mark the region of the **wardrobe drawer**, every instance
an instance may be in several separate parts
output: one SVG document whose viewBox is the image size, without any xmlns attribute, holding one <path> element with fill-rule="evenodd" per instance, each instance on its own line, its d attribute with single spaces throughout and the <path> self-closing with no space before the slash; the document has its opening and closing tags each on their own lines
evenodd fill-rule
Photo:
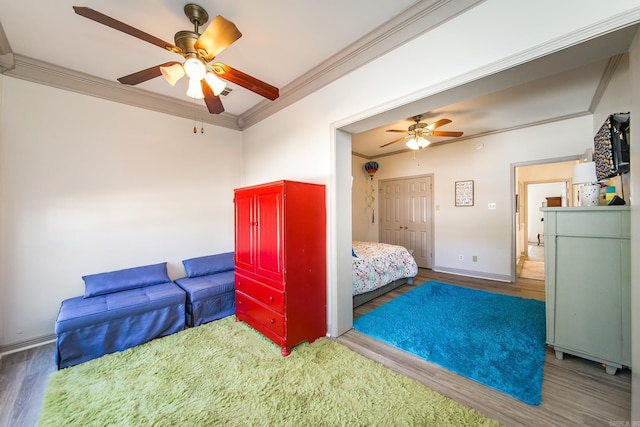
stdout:
<svg viewBox="0 0 640 427">
<path fill-rule="evenodd" d="M 281 314 L 273 310 L 240 291 L 236 291 L 236 313 L 241 315 L 241 317 L 246 316 L 250 318 L 259 324 L 269 329 L 281 337 L 283 337 L 285 333 L 284 316 Z M 251 324 L 252 322 L 247 322 Z"/>
<path fill-rule="evenodd" d="M 254 280 L 236 274 L 235 279 L 235 289 L 245 294 L 250 296 L 260 302 L 274 310 L 280 313 L 284 313 L 284 292 L 272 288 L 264 285 Z"/>
</svg>

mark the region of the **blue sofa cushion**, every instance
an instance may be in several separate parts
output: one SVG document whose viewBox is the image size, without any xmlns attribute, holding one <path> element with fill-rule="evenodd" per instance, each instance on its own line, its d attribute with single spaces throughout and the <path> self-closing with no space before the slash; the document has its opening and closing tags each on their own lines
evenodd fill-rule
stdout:
<svg viewBox="0 0 640 427">
<path fill-rule="evenodd" d="M 190 278 L 208 275 L 226 271 L 232 271 L 234 268 L 233 252 L 219 254 L 193 258 L 182 261 L 188 278 Z"/>
<path fill-rule="evenodd" d="M 191 302 L 212 297 L 213 296 L 230 292 L 234 292 L 234 271 L 228 271 L 212 275 L 202 276 L 190 278 L 182 278 L 175 281 L 187 294 L 187 300 Z"/>
<path fill-rule="evenodd" d="M 167 273 L 167 268 L 166 261 L 162 263 L 132 268 L 109 272 L 83 276 L 82 278 L 85 283 L 85 291 L 84 298 L 88 298 L 101 295 L 154 285 L 171 281 Z"/>
<path fill-rule="evenodd" d="M 114 320 L 152 311 L 157 311 L 173 305 L 180 305 L 184 306 L 186 298 L 185 292 L 173 282 L 168 282 L 161 284 L 88 298 L 80 297 L 71 298 L 63 301 L 55 325 L 55 333 L 58 335 L 64 332 L 98 324 L 107 323 Z"/>
</svg>

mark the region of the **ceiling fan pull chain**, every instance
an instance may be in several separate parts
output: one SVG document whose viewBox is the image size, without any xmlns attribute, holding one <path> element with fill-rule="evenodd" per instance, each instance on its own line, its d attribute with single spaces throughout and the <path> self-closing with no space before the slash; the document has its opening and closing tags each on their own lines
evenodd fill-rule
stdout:
<svg viewBox="0 0 640 427">
<path fill-rule="evenodd" d="M 194 122 L 193 133 L 196 134 L 197 134 L 197 110 L 195 104 L 195 98 L 192 99 L 193 104 L 194 118 Z"/>
</svg>

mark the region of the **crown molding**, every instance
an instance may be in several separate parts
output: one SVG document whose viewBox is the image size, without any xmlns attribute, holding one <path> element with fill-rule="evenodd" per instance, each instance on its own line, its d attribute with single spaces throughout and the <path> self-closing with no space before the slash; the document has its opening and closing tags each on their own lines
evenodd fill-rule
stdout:
<svg viewBox="0 0 640 427">
<path fill-rule="evenodd" d="M 193 103 L 157 94 L 121 84 L 34 59 L 15 54 L 15 67 L 5 72 L 5 75 L 49 86 L 146 109 L 188 119 L 194 119 L 194 110 L 201 113 L 202 121 L 214 125 L 239 130 L 237 116 L 226 113 L 216 115 L 210 114 L 203 105 L 194 105 Z"/>
<path fill-rule="evenodd" d="M 244 129 L 259 122 L 327 85 L 333 81 L 343 76 L 415 38 L 429 31 L 485 1 L 485 0 L 424 0 L 415 4 L 343 49 L 320 64 L 281 89 L 279 98 L 274 101 L 263 101 L 239 116 L 240 127 Z"/>
<path fill-rule="evenodd" d="M 189 119 L 193 118 L 195 108 L 202 113 L 203 122 L 241 131 L 259 122 L 325 86 L 335 80 L 477 5 L 486 0 L 422 0 L 402 12 L 287 85 L 280 89 L 280 97 L 274 101 L 265 100 L 238 116 L 227 113 L 216 115 L 209 114 L 203 105 L 194 106 L 193 103 L 153 93 L 93 76 L 17 54 L 11 53 L 9 44 L 0 25 L 0 53 L 4 52 L 11 55 L 0 59 L 1 71 L 6 75 L 58 88 Z"/>
</svg>

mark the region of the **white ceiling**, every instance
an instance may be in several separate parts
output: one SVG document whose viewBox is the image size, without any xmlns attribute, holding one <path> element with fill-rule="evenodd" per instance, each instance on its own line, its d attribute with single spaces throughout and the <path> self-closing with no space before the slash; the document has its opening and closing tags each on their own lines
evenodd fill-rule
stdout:
<svg viewBox="0 0 640 427">
<path fill-rule="evenodd" d="M 181 60 L 180 56 L 116 30 L 75 14 L 71 6 L 86 6 L 168 42 L 174 43 L 174 34 L 181 30 L 193 30 L 193 25 L 184 13 L 183 9 L 188 0 L 60 0 L 32 3 L 4 0 L 0 2 L 0 21 L 13 52 L 17 54 L 113 81 L 120 77 L 169 61 Z M 313 2 L 296 0 L 260 1 L 216 0 L 199 0 L 193 1 L 206 9 L 211 19 L 218 14 L 235 23 L 243 36 L 218 55 L 215 61 L 224 63 L 277 87 L 282 88 L 339 51 L 417 2 L 413 0 L 376 1 L 366 0 L 326 0 Z M 227 113 L 239 115 L 265 99 L 247 90 L 229 83 L 233 91 L 223 101 Z M 173 88 L 162 78 L 156 78 L 135 87 L 149 91 L 186 100 L 186 79 L 181 80 Z M 208 23 L 199 30 L 204 31 Z"/>
<path fill-rule="evenodd" d="M 437 129 L 444 131 L 461 131 L 465 134 L 461 138 L 429 137 L 431 147 L 477 137 L 584 115 L 592 113 L 611 76 L 624 57 L 639 26 L 632 26 L 594 39 L 539 59 L 431 97 L 426 98 L 346 127 L 344 130 L 352 133 L 352 151 L 364 157 L 376 157 L 409 150 L 402 141 L 383 148 L 379 147 L 398 138 L 403 134 L 385 132 L 389 129 L 405 129 L 413 123 L 412 116 L 423 115 L 422 123 L 430 123 L 445 117 L 453 122 Z"/>
<path fill-rule="evenodd" d="M 420 113 L 427 123 L 443 118 L 454 121 L 438 130 L 464 131 L 463 139 L 589 113 L 622 53 L 626 52 L 637 28 L 628 28 L 449 91 L 404 106 L 347 126 L 345 130 L 354 134 L 352 141 L 354 152 L 366 157 L 373 157 L 406 150 L 402 141 L 382 149 L 378 146 L 400 137 L 399 133 L 387 133 L 386 129 L 405 129 L 412 124 L 411 117 Z M 272 2 L 227 0 L 198 0 L 211 17 L 219 14 L 234 22 L 243 36 L 221 53 L 216 59 L 281 89 L 281 100 L 284 92 L 311 72 L 330 61 L 336 61 L 337 54 L 391 23 L 406 20 L 419 13 L 435 15 L 451 6 L 451 2 L 439 0 L 326 0 L 319 2 L 279 0 L 275 8 Z M 177 31 L 194 29 L 182 10 L 186 0 L 68 0 L 42 1 L 36 6 L 15 1 L 3 0 L 0 4 L 0 54 L 8 52 L 114 82 L 119 77 L 168 61 L 179 60 L 177 55 L 75 14 L 71 6 L 87 6 L 169 42 Z M 226 112 L 242 128 L 242 118 L 252 109 L 271 102 L 243 88 L 230 84 L 232 94 L 222 99 Z M 135 87 L 149 93 L 162 95 L 181 102 L 190 101 L 186 96 L 186 78 L 173 88 L 161 77 Z M 456 6 L 463 10 L 479 0 L 459 0 Z M 455 141 L 448 138 L 432 138 L 433 145 Z M 420 32 L 428 28 L 420 21 Z M 459 11 L 448 11 L 452 16 Z"/>
</svg>

